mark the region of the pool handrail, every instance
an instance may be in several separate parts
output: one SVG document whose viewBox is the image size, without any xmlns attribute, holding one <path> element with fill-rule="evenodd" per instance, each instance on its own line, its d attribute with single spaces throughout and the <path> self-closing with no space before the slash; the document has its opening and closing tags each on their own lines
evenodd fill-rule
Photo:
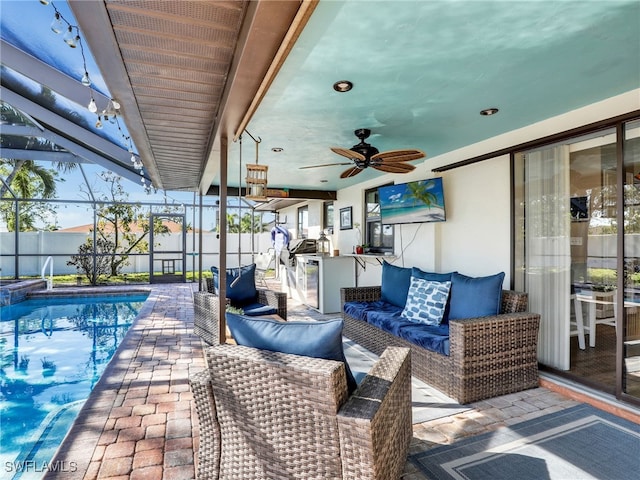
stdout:
<svg viewBox="0 0 640 480">
<path fill-rule="evenodd" d="M 41 272 L 41 276 L 42 280 L 45 280 L 45 271 L 48 264 L 49 266 L 49 278 L 50 279 L 46 280 L 47 284 L 47 290 L 52 290 L 53 286 L 53 260 L 52 256 L 48 256 L 42 268 Z"/>
</svg>

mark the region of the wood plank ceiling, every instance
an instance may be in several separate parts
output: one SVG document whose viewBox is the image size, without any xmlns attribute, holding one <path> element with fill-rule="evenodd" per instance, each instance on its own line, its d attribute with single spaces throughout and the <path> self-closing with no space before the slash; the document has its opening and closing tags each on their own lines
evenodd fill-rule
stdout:
<svg viewBox="0 0 640 480">
<path fill-rule="evenodd" d="M 193 179 L 202 171 L 204 154 L 207 150 L 221 99 L 247 6 L 246 1 L 210 2 L 187 2 L 107 1 L 106 6 L 150 145 L 152 155 L 164 188 L 170 190 L 179 190 L 194 187 Z"/>
<path fill-rule="evenodd" d="M 240 0 L 165 1 L 151 0 L 107 0 L 100 2 L 68 0 L 113 97 L 120 101 L 124 118 L 143 163 L 155 186 L 167 190 L 206 190 L 209 186 L 203 183 L 203 174 L 210 166 L 214 146 L 219 140 L 222 127 L 233 134 L 255 98 L 260 85 L 285 37 L 300 6 L 300 2 L 282 1 L 259 2 Z"/>
</svg>

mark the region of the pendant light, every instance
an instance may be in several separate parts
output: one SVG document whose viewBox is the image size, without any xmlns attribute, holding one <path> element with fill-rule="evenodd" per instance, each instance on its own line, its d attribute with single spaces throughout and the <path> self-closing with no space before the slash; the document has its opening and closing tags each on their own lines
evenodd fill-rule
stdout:
<svg viewBox="0 0 640 480">
<path fill-rule="evenodd" d="M 267 201 L 267 176 L 268 166 L 258 164 L 259 156 L 258 147 L 261 139 L 256 140 L 247 130 L 247 132 L 255 142 L 256 150 L 255 164 L 247 164 L 247 174 L 246 179 L 247 189 L 245 197 L 247 199 L 255 201 Z"/>
</svg>

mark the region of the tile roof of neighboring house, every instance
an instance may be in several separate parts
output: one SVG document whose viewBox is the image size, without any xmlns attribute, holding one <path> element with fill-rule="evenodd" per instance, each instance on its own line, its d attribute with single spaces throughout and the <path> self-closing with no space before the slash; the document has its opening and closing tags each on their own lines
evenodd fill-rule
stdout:
<svg viewBox="0 0 640 480">
<path fill-rule="evenodd" d="M 93 228 L 93 224 L 87 224 L 56 230 L 60 232 L 89 233 Z M 170 221 L 164 221 L 163 224 L 168 228 L 170 233 L 179 233 L 182 229 L 182 225 L 176 222 Z M 136 222 L 132 222 L 130 225 L 131 232 L 136 233 L 142 233 L 142 227 Z M 188 227 L 188 232 L 195 230 Z M 111 228 L 111 224 L 107 224 L 107 228 Z M 200 231 L 200 229 L 195 229 L 196 233 Z"/>
</svg>

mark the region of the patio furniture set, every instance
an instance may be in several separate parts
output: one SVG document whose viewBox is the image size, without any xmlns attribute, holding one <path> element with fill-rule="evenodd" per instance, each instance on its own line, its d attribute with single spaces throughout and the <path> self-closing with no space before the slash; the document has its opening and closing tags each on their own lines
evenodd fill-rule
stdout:
<svg viewBox="0 0 640 480">
<path fill-rule="evenodd" d="M 436 338 L 426 342 L 413 332 L 402 313 L 415 298 L 412 286 L 402 287 L 399 278 L 410 280 L 424 272 L 384 264 L 381 287 L 342 288 L 343 319 L 317 322 L 280 322 L 228 312 L 227 320 L 238 345 L 219 344 L 215 280 L 208 283 L 212 291 L 194 293 L 195 331 L 211 346 L 206 349 L 207 370 L 191 376 L 190 381 L 199 421 L 198 479 L 274 478 L 337 479 L 398 479 L 403 471 L 412 434 L 411 409 L 411 374 L 463 403 L 488 398 L 537 386 L 536 348 L 540 315 L 527 312 L 527 294 L 501 290 L 503 275 L 490 279 L 498 304 L 492 314 L 470 318 L 455 317 L 466 311 L 446 301 L 448 321 L 432 330 Z M 351 374 L 342 351 L 342 334 L 379 355 L 379 359 L 357 387 L 351 388 L 348 380 Z M 487 282 L 459 275 L 445 274 L 436 283 L 449 286 L 451 299 L 467 295 L 471 287 L 481 290 L 473 294 L 472 301 L 488 307 L 481 295 L 488 293 Z M 286 295 L 283 312 L 277 314 L 286 320 Z M 402 324 L 394 330 L 388 327 L 395 321 Z"/>
<path fill-rule="evenodd" d="M 374 353 L 379 354 L 388 346 L 410 347 L 412 354 L 412 374 L 463 404 L 536 387 L 538 382 L 537 345 L 540 315 L 528 311 L 528 298 L 526 293 L 502 290 L 503 275 L 473 278 L 453 272 L 449 274 L 433 274 L 414 268 L 397 267 L 384 263 L 381 286 L 346 288 L 341 290 L 344 323 L 344 335 Z M 441 280 L 451 279 L 451 293 L 445 306 L 444 319 L 438 325 L 421 325 L 402 316 L 407 300 L 412 275 Z"/>
</svg>

